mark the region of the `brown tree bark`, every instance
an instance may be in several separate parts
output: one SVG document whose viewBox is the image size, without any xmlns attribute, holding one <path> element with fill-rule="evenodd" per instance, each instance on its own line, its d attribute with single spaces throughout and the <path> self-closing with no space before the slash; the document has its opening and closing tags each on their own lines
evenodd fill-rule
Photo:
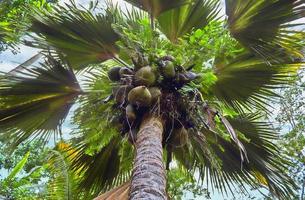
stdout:
<svg viewBox="0 0 305 200">
<path fill-rule="evenodd" d="M 137 137 L 135 146 L 136 148 L 136 157 L 135 157 L 133 173 L 131 183 L 129 196 L 131 200 L 167 200 L 166 191 L 166 179 L 165 170 L 163 162 L 163 150 L 162 146 L 163 126 L 161 119 L 154 117 L 150 116 L 145 118 L 140 127 Z"/>
</svg>

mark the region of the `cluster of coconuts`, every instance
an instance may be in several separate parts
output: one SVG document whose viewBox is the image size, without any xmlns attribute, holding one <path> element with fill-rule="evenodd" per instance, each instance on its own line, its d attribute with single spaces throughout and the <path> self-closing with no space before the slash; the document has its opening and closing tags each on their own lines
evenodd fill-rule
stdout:
<svg viewBox="0 0 305 200">
<path fill-rule="evenodd" d="M 129 109 L 131 106 L 140 107 L 148 107 L 154 102 L 161 96 L 161 91 L 158 87 L 154 87 L 157 77 L 150 66 L 146 66 L 141 68 L 135 72 L 131 68 L 123 67 L 115 67 L 109 70 L 108 76 L 111 81 L 120 82 L 119 86 L 113 88 L 113 95 L 117 103 L 122 105 L 127 102 L 130 104 Z"/>
<path fill-rule="evenodd" d="M 112 95 L 118 106 L 124 111 L 125 119 L 127 119 L 129 126 L 129 130 L 133 128 L 130 125 L 134 124 L 143 110 L 147 111 L 159 102 L 160 106 L 166 100 L 162 96 L 166 97 L 166 95 L 177 92 L 184 85 L 198 78 L 199 76 L 192 72 L 186 70 L 182 67 L 174 64 L 174 59 L 170 56 L 166 56 L 159 59 L 156 65 L 151 65 L 147 62 L 134 62 L 134 67 L 113 67 L 108 72 L 108 76 L 111 81 L 118 84 L 113 88 Z M 176 138 L 182 138 L 178 135 L 184 134 L 185 136 L 187 131 L 184 127 L 181 127 L 176 130 L 177 134 L 173 134 L 172 141 Z M 173 143 L 177 143 L 177 141 L 173 141 Z M 129 131 L 128 129 L 123 131 Z"/>
</svg>

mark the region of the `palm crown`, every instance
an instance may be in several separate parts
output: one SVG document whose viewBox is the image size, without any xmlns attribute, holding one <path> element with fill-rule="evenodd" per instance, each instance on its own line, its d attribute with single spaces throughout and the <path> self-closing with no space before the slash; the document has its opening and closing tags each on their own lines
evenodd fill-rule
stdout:
<svg viewBox="0 0 305 200">
<path fill-rule="evenodd" d="M 220 3 L 215 0 L 188 0 L 170 1 L 148 0 L 125 0 L 135 7 L 124 11 L 108 2 L 106 9 L 99 10 L 92 4 L 90 9 L 79 9 L 74 3 L 64 6 L 58 6 L 47 12 L 34 12 L 28 34 L 33 39 L 26 43 L 42 50 L 45 60 L 38 66 L 21 66 L 9 73 L 1 75 L 0 84 L 1 105 L 0 116 L 0 124 L 1 136 L 7 141 L 16 145 L 21 142 L 36 137 L 48 142 L 52 134 L 60 134 L 60 128 L 72 105 L 77 101 L 73 121 L 77 127 L 69 144 L 62 149 L 65 153 L 79 190 L 83 198 L 96 197 L 100 191 L 106 191 L 131 179 L 130 187 L 122 186 L 129 191 L 130 199 L 141 199 L 145 194 L 154 195 L 154 199 L 166 199 L 165 188 L 157 187 L 152 183 L 150 190 L 145 190 L 145 178 L 137 173 L 142 164 L 159 173 L 149 174 L 157 178 L 151 182 L 165 185 L 162 159 L 168 171 L 173 161 L 187 173 L 198 172 L 201 180 L 207 178 L 211 185 L 224 193 L 232 191 L 235 183 L 242 185 L 242 189 L 246 191 L 245 183 L 253 187 L 265 186 L 280 199 L 288 199 L 295 188 L 293 181 L 284 173 L 290 163 L 280 155 L 272 140 L 278 138 L 268 123 L 260 121 L 269 108 L 268 101 L 277 97 L 276 89 L 291 83 L 301 65 L 304 33 L 296 28 L 301 24 L 294 22 L 304 15 L 304 0 L 226 0 L 226 17 L 220 16 Z M 86 77 L 82 87 L 78 84 L 74 71 Z M 162 148 L 165 153 L 162 158 Z"/>
</svg>

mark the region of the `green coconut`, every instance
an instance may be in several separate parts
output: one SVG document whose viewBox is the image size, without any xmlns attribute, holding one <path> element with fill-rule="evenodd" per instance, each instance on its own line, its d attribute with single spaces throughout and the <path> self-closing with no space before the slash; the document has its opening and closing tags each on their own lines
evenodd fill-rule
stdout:
<svg viewBox="0 0 305 200">
<path fill-rule="evenodd" d="M 161 90 L 157 87 L 152 87 L 150 88 L 149 89 L 149 90 L 151 94 L 152 98 L 152 102 L 156 102 L 161 96 L 162 95 Z"/>
<path fill-rule="evenodd" d="M 147 66 L 138 70 L 135 75 L 135 83 L 138 85 L 150 86 L 154 84 L 155 84 L 156 80 L 156 76 L 151 67 Z"/>
<path fill-rule="evenodd" d="M 116 82 L 120 80 L 120 73 L 121 67 L 115 67 L 111 68 L 108 72 L 108 77 L 111 81 Z"/>
<path fill-rule="evenodd" d="M 126 85 L 121 85 L 123 86 L 114 87 L 112 91 L 112 93 L 116 102 L 119 103 L 124 103 L 130 90 L 132 89 L 132 86 Z"/>
<path fill-rule="evenodd" d="M 188 140 L 188 133 L 187 129 L 186 129 L 183 127 L 177 129 L 176 130 L 175 128 L 171 134 L 171 139 L 170 137 L 169 143 L 170 145 L 176 148 L 178 148 L 182 147 L 186 145 Z"/>
<path fill-rule="evenodd" d="M 128 94 L 128 99 L 129 103 L 142 107 L 145 107 L 150 106 L 152 99 L 152 97 L 147 87 L 145 86 L 140 86 L 133 88 Z"/>
<path fill-rule="evenodd" d="M 135 110 L 133 106 L 134 105 L 128 104 L 126 108 L 126 116 L 129 122 L 132 122 L 136 120 L 136 115 Z"/>
<path fill-rule="evenodd" d="M 164 61 L 164 65 L 162 69 L 163 74 L 165 78 L 174 78 L 176 75 L 175 66 L 173 62 L 166 60 L 168 61 Z"/>
</svg>

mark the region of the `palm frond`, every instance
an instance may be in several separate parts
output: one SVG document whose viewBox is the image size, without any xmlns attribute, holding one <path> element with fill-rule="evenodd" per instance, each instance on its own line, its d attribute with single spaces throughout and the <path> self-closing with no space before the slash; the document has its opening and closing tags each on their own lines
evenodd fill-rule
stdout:
<svg viewBox="0 0 305 200">
<path fill-rule="evenodd" d="M 271 141 L 278 137 L 270 128 L 268 123 L 257 121 L 261 117 L 256 114 L 250 114 L 233 118 L 227 118 L 237 133 L 239 138 L 243 143 L 247 152 L 249 162 L 242 162 L 239 147 L 231 140 L 207 130 L 201 133 L 190 134 L 190 140 L 187 146 L 183 148 L 184 158 L 193 164 L 185 167 L 190 170 L 199 170 L 200 177 L 202 181 L 206 180 L 211 187 L 218 190 L 224 194 L 234 194 L 235 184 L 240 185 L 243 192 L 246 192 L 250 189 L 245 187 L 245 183 L 255 189 L 267 186 L 271 193 L 280 199 L 286 199 L 294 192 L 295 185 L 292 179 L 286 174 L 286 170 L 290 163 L 284 160 L 286 159 L 281 157 L 277 148 Z M 181 150 L 175 153 L 175 157 L 178 158 L 178 163 L 185 165 L 184 161 L 179 159 Z M 209 150 L 215 158 L 211 161 L 206 153 L 207 145 Z"/>
<path fill-rule="evenodd" d="M 118 187 L 101 195 L 94 199 L 95 200 L 113 200 L 117 199 L 122 200 L 128 200 L 129 196 L 129 192 L 130 182 L 127 182 Z"/>
<path fill-rule="evenodd" d="M 100 192 L 104 192 L 109 190 L 122 184 L 127 181 L 130 177 L 131 173 L 131 168 L 127 168 L 121 167 L 128 165 L 131 167 L 132 160 L 127 159 L 131 156 L 122 155 L 122 150 L 126 150 L 123 146 L 122 137 L 116 136 L 109 141 L 101 150 L 94 154 L 90 155 L 86 154 L 86 145 L 82 145 L 78 146 L 75 152 L 70 155 L 72 160 L 71 169 L 82 178 L 80 178 L 79 190 L 83 192 L 87 198 L 93 198 L 97 196 Z M 133 154 L 133 150 L 129 152 L 123 152 L 126 154 Z"/>
<path fill-rule="evenodd" d="M 77 180 L 73 174 L 69 171 L 69 163 L 66 158 L 65 153 L 66 152 L 60 152 L 64 150 L 62 149 L 58 149 L 60 150 L 51 150 L 50 153 L 47 164 L 47 169 L 51 175 L 51 178 L 47 185 L 47 198 L 51 200 L 55 200 L 59 199 L 66 200 L 75 200 L 79 198 L 79 196 L 76 189 L 77 184 Z"/>
<path fill-rule="evenodd" d="M 158 17 L 161 13 L 166 11 L 186 4 L 191 3 L 191 0 L 174 0 L 176 1 L 168 0 L 124 0 L 127 2 L 141 9 L 146 11 L 155 17 Z"/>
<path fill-rule="evenodd" d="M 296 30 L 297 27 L 302 25 L 294 21 L 302 18 L 304 15 L 305 5 L 303 0 L 289 0 L 291 1 L 283 0 L 226 0 L 226 12 L 228 16 L 228 25 L 232 35 L 246 47 L 247 47 L 258 56 L 263 58 L 268 62 L 281 62 L 287 62 L 287 60 L 293 60 L 296 58 L 303 58 L 302 49 L 304 45 L 304 33 Z"/>
<path fill-rule="evenodd" d="M 179 38 L 188 33 L 192 31 L 197 29 L 202 28 L 209 24 L 210 21 L 219 19 L 220 6 L 219 8 L 219 1 L 213 0 L 212 1 L 206 0 L 192 0 L 192 2 L 180 7 L 172 9 L 163 13 L 157 18 L 160 26 L 161 31 L 167 36 L 167 38 L 173 42 L 177 42 L 178 38 Z"/>
<path fill-rule="evenodd" d="M 79 99 L 79 106 L 74 113 L 73 122 L 76 126 L 74 133 L 77 137 L 73 138 L 71 147 L 75 149 L 70 155 L 72 164 L 71 168 L 77 176 L 81 177 L 79 184 L 79 190 L 89 199 L 95 198 L 100 192 L 104 192 L 123 183 L 130 177 L 133 158 L 133 148 L 126 139 L 122 138 L 119 133 L 120 129 L 122 128 L 118 122 L 120 121 L 120 111 L 114 108 L 113 101 L 105 102 L 104 99 L 112 93 L 112 86 L 108 79 L 107 74 L 104 70 L 93 70 L 92 73 L 87 73 L 88 81 L 85 81 L 85 86 L 91 91 L 95 91 Z"/>
<path fill-rule="evenodd" d="M 30 42 L 30 46 L 47 50 L 54 50 L 65 55 L 67 60 L 77 69 L 84 67 L 88 64 L 98 63 L 114 57 L 118 52 L 118 47 L 114 44 L 118 41 L 119 37 L 112 28 L 111 25 L 115 20 L 111 13 L 106 11 L 104 14 L 95 14 L 90 10 L 78 9 L 74 3 L 70 4 L 72 5 L 60 6 L 55 7 L 52 11 L 43 13 L 36 11 L 33 16 L 31 30 L 32 34 L 30 34 L 34 41 Z"/>
<path fill-rule="evenodd" d="M 10 74 L 14 74 L 14 73 L 19 71 L 23 68 L 28 67 L 32 65 L 36 62 L 40 60 L 43 56 L 43 54 L 39 52 L 40 53 L 38 53 L 29 59 L 19 65 L 15 68 L 8 72 Z"/>
<path fill-rule="evenodd" d="M 21 68 L 11 73 L 1 75 L 0 80 L 0 124 L 1 136 L 6 141 L 18 144 L 21 142 L 30 138 L 38 137 L 44 141 L 47 141 L 53 133 L 59 133 L 61 126 L 76 98 L 82 92 L 74 74 L 69 65 L 61 62 L 47 55 L 45 62 L 36 67 Z"/>
<path fill-rule="evenodd" d="M 277 65 L 269 66 L 263 61 L 250 54 L 242 54 L 234 58 L 227 62 L 219 62 L 215 64 L 214 72 L 217 77 L 217 80 L 213 86 L 211 86 L 211 90 L 216 97 L 227 105 L 237 109 L 245 108 L 252 109 L 249 107 L 255 107 L 266 110 L 267 100 L 278 96 L 274 93 L 274 89 L 281 88 L 290 83 L 292 79 L 296 74 L 301 65 L 299 62 L 284 64 L 279 66 Z"/>
</svg>

